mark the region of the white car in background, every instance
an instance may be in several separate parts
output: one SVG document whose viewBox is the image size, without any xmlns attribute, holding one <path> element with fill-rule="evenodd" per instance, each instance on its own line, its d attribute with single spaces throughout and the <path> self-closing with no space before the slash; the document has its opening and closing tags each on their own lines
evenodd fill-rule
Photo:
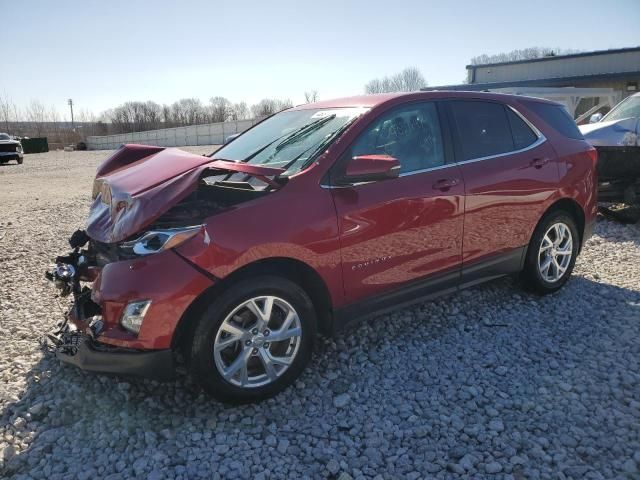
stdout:
<svg viewBox="0 0 640 480">
<path fill-rule="evenodd" d="M 598 190 L 599 202 L 605 202 L 600 205 L 600 212 L 611 218 L 628 223 L 637 223 L 640 219 L 640 92 L 626 98 L 604 116 L 598 113 L 592 116 L 590 124 L 579 126 L 580 130 L 586 140 L 594 146 L 598 152 L 598 173 L 599 181 Z M 625 207 L 612 209 L 609 204 L 621 204 Z"/>
<path fill-rule="evenodd" d="M 586 140 L 596 147 L 601 146 L 613 147 L 616 146 L 639 146 L 640 126 L 640 92 L 628 97 L 618 104 L 604 116 L 598 112 L 591 117 L 590 123 L 579 127 Z"/>
</svg>

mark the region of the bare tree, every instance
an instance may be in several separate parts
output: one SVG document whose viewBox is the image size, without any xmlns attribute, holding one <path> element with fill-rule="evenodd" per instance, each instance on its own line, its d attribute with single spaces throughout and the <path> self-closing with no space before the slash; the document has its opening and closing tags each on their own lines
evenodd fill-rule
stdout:
<svg viewBox="0 0 640 480">
<path fill-rule="evenodd" d="M 252 106 L 251 110 L 254 116 L 255 117 L 268 116 L 291 107 L 293 106 L 292 102 L 288 99 L 283 101 L 284 100 L 272 99 L 262 99 L 259 103 Z"/>
<path fill-rule="evenodd" d="M 559 55 L 566 55 L 580 52 L 579 50 L 558 48 L 536 47 L 531 47 L 523 49 L 518 49 L 503 53 L 489 55 L 485 54 L 473 57 L 470 61 L 471 65 L 480 65 L 494 63 L 499 63 L 540 58 Z"/>
<path fill-rule="evenodd" d="M 249 118 L 250 114 L 249 109 L 245 101 L 233 104 L 231 108 L 231 120 L 243 120 Z"/>
<path fill-rule="evenodd" d="M 61 131 L 60 118 L 57 110 L 55 105 L 51 105 L 47 113 L 46 121 L 49 122 L 46 129 L 47 130 L 46 134 L 48 137 L 52 137 L 51 142 L 54 142 L 60 140 L 65 141 L 61 139 Z"/>
<path fill-rule="evenodd" d="M 171 110 L 174 124 L 180 126 L 194 125 L 200 123 L 204 123 L 206 120 L 206 113 L 199 99 L 193 98 L 185 98 L 179 100 L 173 104 L 172 103 Z"/>
<path fill-rule="evenodd" d="M 125 133 L 157 129 L 162 127 L 164 111 L 162 106 L 152 101 L 142 102 L 137 102 L 127 102 L 113 109 L 104 112 L 103 117 L 112 124 L 115 133 Z"/>
<path fill-rule="evenodd" d="M 365 86 L 365 93 L 370 94 L 374 94 L 388 92 L 390 88 L 390 83 L 388 77 L 383 78 L 385 79 L 374 79 L 368 82 Z"/>
<path fill-rule="evenodd" d="M 305 91 L 304 93 L 305 99 L 305 103 L 314 103 L 318 101 L 318 91 L 316 90 L 311 90 L 309 91 Z"/>
<path fill-rule="evenodd" d="M 372 80 L 365 85 L 365 92 L 369 94 L 393 92 L 407 92 L 416 91 L 427 86 L 427 83 L 419 69 L 416 67 L 408 67 L 400 72 L 390 77 L 386 76 L 381 78 L 377 78 Z"/>
<path fill-rule="evenodd" d="M 173 120 L 172 111 L 171 107 L 168 105 L 162 105 L 161 110 L 162 121 L 165 128 L 169 128 L 174 126 L 175 125 Z"/>
<path fill-rule="evenodd" d="M 41 136 L 44 130 L 44 124 L 47 120 L 48 114 L 46 107 L 38 100 L 31 100 L 30 104 L 26 107 L 26 118 L 32 125 L 37 137 Z"/>
<path fill-rule="evenodd" d="M 408 67 L 398 74 L 394 75 L 393 80 L 396 91 L 408 92 L 417 91 L 427 86 L 427 83 L 423 75 L 417 67 Z"/>
<path fill-rule="evenodd" d="M 0 122 L 2 122 L 7 133 L 8 133 L 10 129 L 10 125 L 13 121 L 17 121 L 17 108 L 10 97 L 5 93 L 0 97 Z"/>
<path fill-rule="evenodd" d="M 208 110 L 209 121 L 213 123 L 223 122 L 229 119 L 232 115 L 232 106 L 230 101 L 223 97 L 217 96 L 210 99 L 210 104 Z"/>
</svg>

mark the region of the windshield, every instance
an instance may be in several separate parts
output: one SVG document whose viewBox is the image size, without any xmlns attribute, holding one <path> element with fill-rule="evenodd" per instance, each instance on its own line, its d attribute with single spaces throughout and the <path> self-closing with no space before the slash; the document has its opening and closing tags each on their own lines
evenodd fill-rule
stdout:
<svg viewBox="0 0 640 480">
<path fill-rule="evenodd" d="M 285 169 L 285 176 L 295 174 L 308 166 L 318 154 L 356 118 L 367 110 L 363 108 L 335 108 L 330 109 L 289 110 L 277 114 L 265 120 L 213 154 L 212 158 L 216 159 L 247 162 L 247 163 Z"/>
<path fill-rule="evenodd" d="M 603 117 L 601 121 L 608 121 L 619 120 L 629 118 L 640 118 L 640 95 L 635 95 L 627 98 L 621 102 L 606 115 Z"/>
<path fill-rule="evenodd" d="M 10 139 L 9 135 L 2 133 L 0 133 L 0 140 L 10 140 Z"/>
</svg>

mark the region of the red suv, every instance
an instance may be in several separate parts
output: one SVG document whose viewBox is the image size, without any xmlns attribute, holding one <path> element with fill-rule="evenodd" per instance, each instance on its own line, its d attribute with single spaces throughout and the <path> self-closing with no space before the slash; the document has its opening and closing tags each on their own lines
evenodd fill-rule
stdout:
<svg viewBox="0 0 640 480">
<path fill-rule="evenodd" d="M 271 396 L 293 382 L 309 361 L 316 332 L 332 334 L 358 319 L 425 300 L 506 275 L 519 274 L 525 286 L 543 294 L 556 291 L 568 280 L 580 249 L 590 235 L 596 214 L 596 154 L 562 106 L 545 100 L 496 94 L 442 91 L 357 97 L 297 106 L 266 119 L 209 156 L 198 156 L 177 149 L 125 144 L 98 168 L 87 227 L 71 236 L 72 253 L 58 258 L 49 276 L 64 293 L 76 297 L 68 319 L 55 336 L 58 358 L 87 370 L 169 378 L 183 365 L 212 396 L 231 402 L 251 401 Z"/>
</svg>

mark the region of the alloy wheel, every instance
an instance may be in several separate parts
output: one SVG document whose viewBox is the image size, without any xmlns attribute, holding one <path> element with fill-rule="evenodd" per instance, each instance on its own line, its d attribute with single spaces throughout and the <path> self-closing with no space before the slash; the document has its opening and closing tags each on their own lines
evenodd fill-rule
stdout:
<svg viewBox="0 0 640 480">
<path fill-rule="evenodd" d="M 298 352 L 301 342 L 302 329 L 299 317 L 294 308 L 284 299 L 274 296 L 258 296 L 245 301 L 233 309 L 226 317 L 217 332 L 213 351 L 216 368 L 225 380 L 236 386 L 244 388 L 260 387 L 271 383 L 276 380 L 290 367 Z"/>
<path fill-rule="evenodd" d="M 550 283 L 554 283 L 561 279 L 569 267 L 572 259 L 573 251 L 573 239 L 570 228 L 562 222 L 559 222 L 554 224 L 548 229 L 543 237 L 539 250 L 538 257 L 538 266 L 539 272 L 543 280 Z"/>
</svg>

